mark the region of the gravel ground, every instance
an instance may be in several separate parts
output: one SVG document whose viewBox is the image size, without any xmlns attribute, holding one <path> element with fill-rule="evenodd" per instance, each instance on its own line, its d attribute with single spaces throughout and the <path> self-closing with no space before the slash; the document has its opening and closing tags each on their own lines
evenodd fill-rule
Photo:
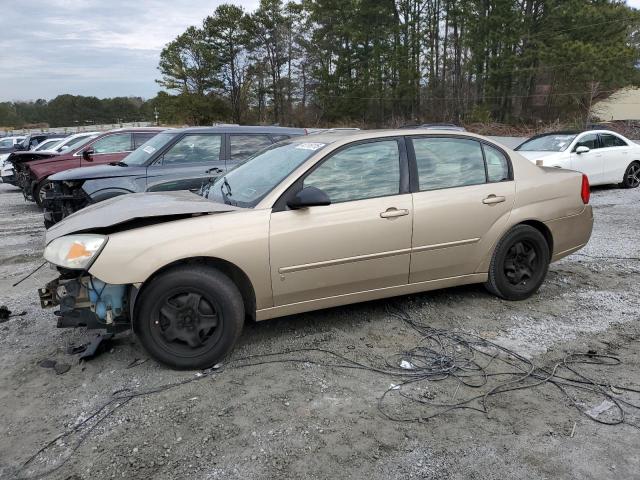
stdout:
<svg viewBox="0 0 640 480">
<path fill-rule="evenodd" d="M 488 414 L 461 408 L 424 422 L 397 422 L 386 419 L 378 409 L 378 399 L 396 379 L 373 372 L 312 364 L 309 360 L 336 362 L 318 353 L 296 353 L 297 362 L 263 364 L 241 368 L 232 362 L 211 373 L 173 372 L 149 359 L 131 334 L 121 334 L 105 353 L 89 362 L 79 363 L 76 356 L 66 354 L 66 347 L 90 340 L 93 332 L 55 329 L 53 313 L 40 310 L 35 290 L 56 275 L 45 267 L 14 289 L 11 285 L 41 263 L 43 233 L 41 213 L 12 187 L 0 184 L 0 303 L 25 314 L 0 325 L 0 478 L 30 478 L 57 467 L 47 478 L 74 479 L 130 478 L 263 479 L 281 478 L 426 479 L 506 479 L 640 478 L 640 435 L 632 424 L 602 425 L 581 414 L 559 390 L 550 384 L 491 397 Z M 421 340 L 411 327 L 389 313 L 390 304 L 435 327 L 473 333 L 512 349 L 540 365 L 549 366 L 562 359 L 567 352 L 592 350 L 617 356 L 622 364 L 616 367 L 587 366 L 580 370 L 602 382 L 640 388 L 639 325 L 640 261 L 622 257 L 640 257 L 640 191 L 598 188 L 591 194 L 596 216 L 593 238 L 585 249 L 551 266 L 548 278 L 538 294 L 526 301 L 511 304 L 486 294 L 481 286 L 463 287 L 338 308 L 247 325 L 232 358 L 302 348 L 323 348 L 369 365 L 384 366 L 386 357 L 413 347 Z M 89 417 L 116 394 L 141 391 L 185 380 L 183 385 L 134 398 L 103 419 L 93 430 L 83 429 L 57 442 L 23 469 L 21 465 L 49 441 Z M 448 402 L 465 394 L 456 384 L 421 382 L 413 390 L 426 397 Z M 420 404 L 408 404 L 393 390 L 389 408 L 397 414 L 421 414 Z M 584 410 L 601 405 L 602 399 L 574 389 L 569 394 Z M 65 374 L 39 365 L 46 358 L 71 367 Z M 613 390 L 618 397 L 640 404 L 640 396 Z M 629 422 L 639 422 L 637 413 L 630 411 Z M 597 418 L 613 418 L 610 410 Z"/>
</svg>

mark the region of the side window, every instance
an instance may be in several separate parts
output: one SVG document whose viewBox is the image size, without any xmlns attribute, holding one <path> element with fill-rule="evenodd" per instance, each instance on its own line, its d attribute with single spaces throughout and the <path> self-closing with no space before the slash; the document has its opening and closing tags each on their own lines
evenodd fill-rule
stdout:
<svg viewBox="0 0 640 480">
<path fill-rule="evenodd" d="M 602 144 L 602 148 L 613 147 L 622 147 L 627 146 L 627 143 L 620 138 L 614 135 L 608 134 L 600 134 L 600 139 Z"/>
<path fill-rule="evenodd" d="M 201 163 L 218 161 L 220 158 L 220 151 L 222 143 L 222 135 L 186 135 L 170 148 L 163 156 L 162 165 L 171 165 L 195 163 Z"/>
<path fill-rule="evenodd" d="M 92 146 L 95 154 L 102 154 L 124 152 L 131 151 L 131 133 L 120 133 L 118 134 L 108 135 L 94 142 Z"/>
<path fill-rule="evenodd" d="M 133 134 L 134 146 L 134 150 L 147 141 L 152 138 L 156 135 L 156 132 L 136 132 Z"/>
<path fill-rule="evenodd" d="M 231 160 L 240 161 L 244 160 L 266 147 L 271 145 L 272 141 L 268 135 L 238 135 L 232 134 L 230 137 L 230 156 Z"/>
<path fill-rule="evenodd" d="M 574 152 L 579 146 L 584 146 L 590 149 L 594 149 L 599 148 L 598 138 L 597 134 L 586 134 L 581 137 L 576 144 L 574 148 Z"/>
<path fill-rule="evenodd" d="M 509 165 L 507 159 L 503 153 L 496 149 L 488 145 L 484 144 L 483 147 L 487 169 L 487 178 L 488 182 L 500 182 L 509 179 Z"/>
<path fill-rule="evenodd" d="M 423 191 L 481 184 L 486 182 L 485 166 L 483 157 L 481 144 L 474 140 L 451 138 L 414 138 L 413 142 L 418 170 L 419 184 L 419 189 Z"/>
<path fill-rule="evenodd" d="M 399 148 L 396 140 L 371 142 L 347 147 L 327 159 L 304 180 L 304 187 L 313 186 L 322 190 L 330 197 L 332 203 L 337 203 L 399 194 L 400 188 L 400 161 Z"/>
</svg>

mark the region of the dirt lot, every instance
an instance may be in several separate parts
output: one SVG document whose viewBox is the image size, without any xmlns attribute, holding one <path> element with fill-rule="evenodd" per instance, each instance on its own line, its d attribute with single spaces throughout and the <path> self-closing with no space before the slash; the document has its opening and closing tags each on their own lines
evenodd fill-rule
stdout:
<svg viewBox="0 0 640 480">
<path fill-rule="evenodd" d="M 578 411 L 569 399 L 585 410 L 602 404 L 603 398 L 575 388 L 566 396 L 552 383 L 490 397 L 488 415 L 469 409 L 458 409 L 424 422 L 395 422 L 384 417 L 378 409 L 378 398 L 398 379 L 366 370 L 318 365 L 306 360 L 336 364 L 336 360 L 314 351 L 280 357 L 259 357 L 258 361 L 287 358 L 301 360 L 241 367 L 237 361 L 207 374 L 170 371 L 149 360 L 133 336 L 123 333 L 105 354 L 81 365 L 65 348 L 89 340 L 92 332 L 55 329 L 53 313 L 40 310 L 35 290 L 55 274 L 45 267 L 15 289 L 10 286 L 41 263 L 43 231 L 40 212 L 14 189 L 0 185 L 0 302 L 15 312 L 27 311 L 0 326 L 0 478 L 29 478 L 57 467 L 47 478 L 74 479 L 130 478 L 265 479 L 279 478 L 428 479 L 507 479 L 640 478 L 640 431 L 630 424 L 600 425 Z M 403 309 L 417 319 L 438 328 L 475 333 L 522 354 L 542 366 L 551 366 L 570 351 L 610 353 L 623 361 L 618 367 L 582 366 L 578 370 L 603 383 L 640 389 L 640 261 L 622 257 L 640 257 L 640 192 L 601 187 L 591 194 L 597 220 L 591 244 L 581 252 L 553 265 L 540 292 L 528 301 L 511 304 L 488 295 L 479 285 L 339 308 L 248 325 L 232 358 L 303 348 L 323 348 L 365 364 L 384 368 L 386 357 L 414 347 L 421 339 L 412 328 L 388 312 L 389 304 Z M 96 425 L 93 420 L 40 455 L 24 469 L 20 465 L 55 437 L 79 424 L 115 396 L 189 380 L 183 385 L 109 404 L 101 414 L 122 405 Z M 420 382 L 406 391 L 441 401 L 458 400 L 469 392 L 454 383 Z M 405 388 L 391 391 L 383 408 L 398 415 L 426 416 L 422 405 L 401 400 Z M 38 364 L 47 358 L 72 366 L 64 375 Z M 610 388 L 613 397 L 640 404 L 640 395 Z M 628 409 L 626 422 L 640 423 L 638 410 Z M 615 409 L 609 409 L 596 418 L 612 421 Z"/>
</svg>

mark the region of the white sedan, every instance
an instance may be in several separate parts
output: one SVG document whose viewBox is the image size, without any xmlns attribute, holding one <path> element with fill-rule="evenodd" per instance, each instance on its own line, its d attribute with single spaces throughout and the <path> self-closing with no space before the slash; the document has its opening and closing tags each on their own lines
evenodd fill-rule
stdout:
<svg viewBox="0 0 640 480">
<path fill-rule="evenodd" d="M 519 153 L 538 165 L 571 169 L 582 172 L 587 175 L 591 185 L 618 184 L 625 188 L 637 188 L 640 184 L 640 145 L 615 132 L 604 130 L 590 130 L 582 132 L 562 132 L 548 133 L 532 137 L 520 145 L 516 149 Z"/>
</svg>

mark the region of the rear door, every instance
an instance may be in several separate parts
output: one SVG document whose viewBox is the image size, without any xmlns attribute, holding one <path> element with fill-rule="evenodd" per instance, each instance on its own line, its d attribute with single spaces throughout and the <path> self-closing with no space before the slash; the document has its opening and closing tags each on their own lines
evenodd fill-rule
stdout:
<svg viewBox="0 0 640 480">
<path fill-rule="evenodd" d="M 270 135 L 266 134 L 229 134 L 228 137 L 229 152 L 227 158 L 226 165 L 228 171 L 233 168 L 256 153 L 269 146 L 273 143 Z"/>
<path fill-rule="evenodd" d="M 613 134 L 599 133 L 601 150 L 603 157 L 603 176 L 602 181 L 607 182 L 618 183 L 622 181 L 624 173 L 630 162 L 629 151 L 630 147 L 625 140 Z"/>
<path fill-rule="evenodd" d="M 82 155 L 82 151 L 76 153 L 81 159 L 81 166 L 84 167 L 99 164 L 103 164 L 122 161 L 121 160 L 132 151 L 132 136 L 131 132 L 118 132 L 106 135 L 96 140 L 81 150 L 86 150 L 93 151 L 87 161 Z"/>
<path fill-rule="evenodd" d="M 147 170 L 147 191 L 187 190 L 198 191 L 210 178 L 218 175 L 224 171 L 225 165 L 222 158 L 223 144 L 223 134 L 201 134 L 186 134 L 179 139 L 160 156 L 153 165 L 149 166 Z"/>
<path fill-rule="evenodd" d="M 599 139 L 597 133 L 585 133 L 579 137 L 571 152 L 571 168 L 586 174 L 592 184 L 601 183 L 603 176 L 603 156 L 601 152 Z M 575 152 L 579 146 L 584 146 L 590 148 L 589 152 L 579 153 Z"/>
<path fill-rule="evenodd" d="M 515 185 L 509 160 L 505 152 L 488 144 L 470 138 L 429 136 L 425 137 L 413 137 L 409 143 L 409 155 L 412 167 L 414 217 L 410 276 L 409 283 L 414 283 L 473 274 L 495 238 L 494 233 L 503 229 L 508 219 L 515 197 Z"/>
</svg>

